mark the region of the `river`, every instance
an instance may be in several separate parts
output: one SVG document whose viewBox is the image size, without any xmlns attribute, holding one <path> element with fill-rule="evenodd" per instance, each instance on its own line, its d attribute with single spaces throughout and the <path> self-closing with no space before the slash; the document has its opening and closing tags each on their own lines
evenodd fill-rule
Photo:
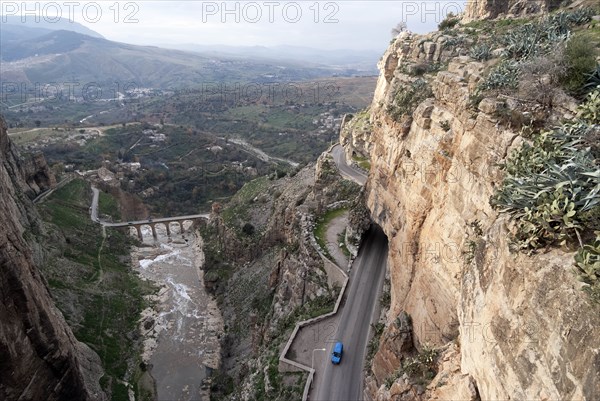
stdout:
<svg viewBox="0 0 600 401">
<path fill-rule="evenodd" d="M 143 361 L 150 366 L 150 373 L 155 380 L 158 399 L 174 401 L 208 400 L 209 395 L 208 388 L 203 381 L 213 369 L 217 369 L 220 363 L 220 345 L 219 338 L 223 330 L 223 321 L 215 300 L 207 293 L 203 282 L 202 267 L 204 260 L 201 237 L 189 229 L 192 223 L 186 221 L 184 233 L 180 233 L 179 224 L 171 224 L 171 238 L 167 237 L 166 230 L 163 224 L 156 224 L 158 239 L 154 240 L 149 226 L 143 226 L 144 243 L 132 250 L 133 265 L 145 279 L 150 280 L 160 287 L 160 291 L 152 297 L 154 306 L 145 310 L 141 320 L 141 330 L 145 339 L 144 344 Z M 137 236 L 133 228 L 131 235 Z"/>
</svg>

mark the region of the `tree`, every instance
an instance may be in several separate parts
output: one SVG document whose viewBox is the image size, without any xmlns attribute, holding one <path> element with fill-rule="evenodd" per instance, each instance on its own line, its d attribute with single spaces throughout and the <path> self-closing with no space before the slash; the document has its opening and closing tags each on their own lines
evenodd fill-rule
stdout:
<svg viewBox="0 0 600 401">
<path fill-rule="evenodd" d="M 35 120 L 34 123 L 35 123 L 36 127 L 40 127 L 41 125 L 41 121 L 39 120 Z"/>
<path fill-rule="evenodd" d="M 393 29 L 392 27 L 391 33 L 393 37 L 397 37 L 400 33 L 408 30 L 407 25 L 405 21 L 400 21 Z"/>
</svg>

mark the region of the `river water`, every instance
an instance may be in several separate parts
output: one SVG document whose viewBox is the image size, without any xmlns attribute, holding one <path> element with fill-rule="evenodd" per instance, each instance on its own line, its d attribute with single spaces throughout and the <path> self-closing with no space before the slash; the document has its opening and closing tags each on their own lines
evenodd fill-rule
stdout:
<svg viewBox="0 0 600 401">
<path fill-rule="evenodd" d="M 208 400 L 209 395 L 208 388 L 203 382 L 213 369 L 217 369 L 220 363 L 220 351 L 219 338 L 223 330 L 223 321 L 215 300 L 205 290 L 201 268 L 203 264 L 202 239 L 190 227 L 192 222 L 186 222 L 182 234 L 178 224 L 171 224 L 171 239 L 167 235 L 163 224 L 156 224 L 158 239 L 154 240 L 149 226 L 142 226 L 144 240 L 143 245 L 132 250 L 133 263 L 143 278 L 150 280 L 160 288 L 159 292 L 151 298 L 153 306 L 143 311 L 140 330 L 145 337 L 143 359 L 150 367 L 150 373 L 155 380 L 158 399 L 173 401 Z M 134 228 L 130 235 L 138 236 Z"/>
</svg>

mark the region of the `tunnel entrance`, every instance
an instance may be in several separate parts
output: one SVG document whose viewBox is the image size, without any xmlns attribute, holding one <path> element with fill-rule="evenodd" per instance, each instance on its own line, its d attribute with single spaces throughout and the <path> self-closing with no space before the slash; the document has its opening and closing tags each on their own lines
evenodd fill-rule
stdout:
<svg viewBox="0 0 600 401">
<path fill-rule="evenodd" d="M 365 248 L 370 248 L 374 247 L 374 250 L 379 250 L 384 253 L 387 259 L 388 245 L 388 237 L 380 226 L 372 221 L 368 229 L 362 236 L 357 257 L 357 258 L 361 256 L 361 253 L 365 252 Z"/>
</svg>

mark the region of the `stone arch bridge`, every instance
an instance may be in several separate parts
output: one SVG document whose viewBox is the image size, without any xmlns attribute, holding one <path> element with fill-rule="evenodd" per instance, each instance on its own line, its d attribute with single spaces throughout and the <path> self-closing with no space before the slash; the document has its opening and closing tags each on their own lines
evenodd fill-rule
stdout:
<svg viewBox="0 0 600 401">
<path fill-rule="evenodd" d="M 147 225 L 151 227 L 153 238 L 157 238 L 156 224 L 162 224 L 166 227 L 167 235 L 171 236 L 170 225 L 172 223 L 179 223 L 182 234 L 184 231 L 183 225 L 185 221 L 208 220 L 209 218 L 209 214 L 198 214 L 196 215 L 180 216 L 134 221 L 119 223 L 99 222 L 105 227 L 117 228 L 128 227 L 132 227 L 136 228 L 140 241 L 144 240 L 143 239 L 142 226 Z"/>
</svg>

